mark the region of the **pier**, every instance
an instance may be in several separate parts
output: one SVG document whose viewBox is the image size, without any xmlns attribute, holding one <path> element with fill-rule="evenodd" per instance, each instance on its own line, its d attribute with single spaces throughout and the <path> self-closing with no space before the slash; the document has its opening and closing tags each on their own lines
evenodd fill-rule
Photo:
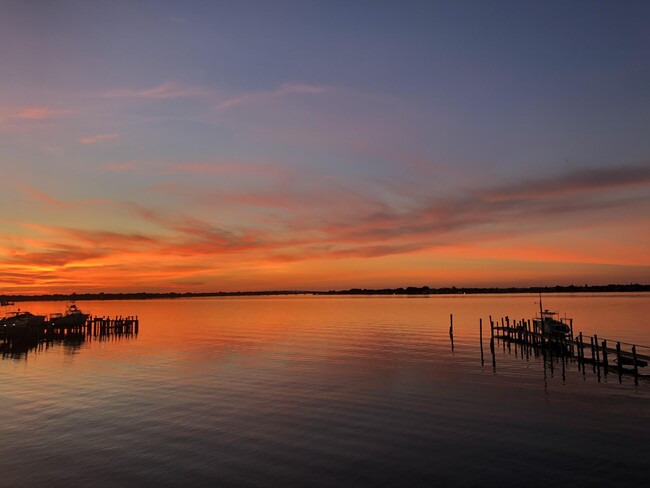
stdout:
<svg viewBox="0 0 650 488">
<path fill-rule="evenodd" d="M 139 320 L 137 316 L 119 317 L 112 318 L 106 317 L 92 317 L 92 316 L 87 319 L 86 325 L 87 329 L 92 332 L 94 336 L 110 334 L 122 334 L 133 333 L 137 335 L 139 330 Z"/>
<path fill-rule="evenodd" d="M 139 331 L 139 320 L 137 316 L 100 317 L 90 316 L 83 323 L 75 324 L 59 324 L 46 320 L 36 325 L 13 326 L 6 326 L 0 327 L 0 353 L 3 358 L 20 358 L 27 355 L 32 350 L 41 351 L 55 344 L 63 344 L 77 349 L 85 342 L 94 340 L 103 341 L 136 338 Z"/>
<path fill-rule="evenodd" d="M 620 383 L 623 375 L 632 375 L 637 385 L 640 378 L 650 379 L 650 372 L 646 369 L 650 361 L 650 347 L 610 339 L 602 337 L 585 335 L 581 332 L 574 334 L 573 321 L 568 319 L 570 330 L 567 334 L 551 334 L 537 331 L 529 319 L 512 320 L 507 316 L 494 321 L 490 315 L 489 319 L 490 333 L 490 348 L 494 367 L 496 367 L 495 358 L 495 345 L 501 345 L 509 350 L 514 346 L 516 355 L 518 346 L 522 356 L 528 358 L 530 354 L 537 356 L 551 357 L 551 367 L 554 358 L 564 367 L 568 364 L 576 364 L 579 371 L 585 374 L 588 367 L 595 373 L 600 381 L 601 375 L 617 374 Z M 483 362 L 483 320 L 479 319 L 479 332 L 481 344 L 481 357 Z M 453 348 L 453 324 L 450 330 Z"/>
</svg>

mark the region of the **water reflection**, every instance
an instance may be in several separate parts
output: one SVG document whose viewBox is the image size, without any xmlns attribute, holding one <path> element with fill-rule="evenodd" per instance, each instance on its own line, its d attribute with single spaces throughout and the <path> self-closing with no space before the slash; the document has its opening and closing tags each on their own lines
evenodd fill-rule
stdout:
<svg viewBox="0 0 650 488">
<path fill-rule="evenodd" d="M 97 334 L 90 329 L 83 328 L 72 331 L 63 329 L 38 333 L 31 331 L 3 332 L 0 336 L 0 354 L 2 358 L 15 360 L 26 359 L 30 353 L 37 354 L 43 353 L 54 347 L 62 348 L 65 355 L 74 356 L 86 345 L 93 341 L 104 342 L 126 341 L 137 338 L 138 334 L 134 331 L 113 331 Z"/>
<path fill-rule="evenodd" d="M 486 326 L 486 344 L 482 344 L 479 317 L 527 311 L 537 297 L 292 297 L 116 302 L 92 302 L 85 307 L 100 315 L 137 314 L 145 324 L 136 340 L 122 336 L 67 338 L 74 361 L 62 361 L 66 338 L 30 362 L 0 361 L 3 381 L 0 409 L 9 421 L 0 424 L 0 457 L 3 461 L 2 486 L 340 486 L 518 486 L 524 472 L 528 480 L 544 480 L 543 484 L 582 486 L 643 486 L 644 446 L 650 434 L 650 389 L 627 382 L 598 385 L 589 370 L 584 383 L 574 360 L 558 358 L 521 344 L 497 345 Z M 624 339 L 625 334 L 611 333 L 611 318 L 604 313 L 590 323 L 600 335 Z M 645 317 L 645 302 L 640 300 L 630 317 Z M 53 304 L 33 304 L 34 313 L 50 312 Z M 450 312 L 453 316 L 454 352 L 450 347 Z M 580 311 L 581 298 L 564 308 Z M 643 329 L 627 334 L 642 342 Z M 593 449 L 604 438 L 608 449 Z M 479 363 L 483 346 L 485 367 Z"/>
<path fill-rule="evenodd" d="M 560 368 L 562 384 L 566 384 L 568 372 L 574 370 L 582 374 L 583 379 L 586 379 L 588 369 L 597 382 L 605 381 L 609 372 L 615 371 L 618 376 L 618 382 L 622 384 L 624 376 L 632 377 L 636 386 L 640 380 L 650 384 L 650 372 L 647 367 L 649 363 L 643 359 L 650 357 L 643 354 L 637 354 L 636 349 L 648 350 L 645 346 L 633 346 L 634 354 L 634 359 L 629 359 L 617 343 L 617 362 L 609 362 L 607 342 L 603 341 L 601 347 L 596 336 L 586 343 L 582 344 L 583 337 L 581 333 L 576 341 L 544 342 L 536 343 L 526 342 L 503 335 L 496 335 L 490 342 L 494 373 L 496 370 L 496 357 L 494 345 L 495 341 L 502 344 L 502 352 L 504 356 L 511 356 L 528 363 L 531 356 L 541 360 L 543 372 L 545 391 L 548 387 L 548 379 L 556 377 L 556 369 Z M 586 358 L 584 352 L 585 347 L 592 351 Z M 481 344 L 481 360 L 483 363 L 483 353 Z"/>
</svg>

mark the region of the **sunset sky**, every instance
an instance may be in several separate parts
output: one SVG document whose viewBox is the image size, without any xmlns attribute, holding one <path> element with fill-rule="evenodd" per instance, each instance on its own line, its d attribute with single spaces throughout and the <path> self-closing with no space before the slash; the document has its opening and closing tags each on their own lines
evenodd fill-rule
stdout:
<svg viewBox="0 0 650 488">
<path fill-rule="evenodd" d="M 122 291 L 214 291 L 419 286 L 519 286 L 650 282 L 650 1 L 473 1 L 322 1 L 0 1 L 0 293 Z"/>
</svg>

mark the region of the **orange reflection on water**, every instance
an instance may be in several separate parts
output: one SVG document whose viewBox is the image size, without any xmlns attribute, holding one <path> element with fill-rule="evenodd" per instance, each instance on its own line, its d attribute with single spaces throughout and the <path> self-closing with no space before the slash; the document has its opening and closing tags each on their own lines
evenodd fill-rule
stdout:
<svg viewBox="0 0 650 488">
<path fill-rule="evenodd" d="M 478 322 L 483 318 L 485 338 L 489 334 L 488 319 L 490 315 L 496 320 L 507 315 L 513 320 L 530 319 L 540 310 L 537 295 L 380 296 L 299 296 L 193 298 L 189 299 L 128 301 L 82 301 L 77 303 L 81 309 L 98 316 L 138 315 L 140 319 L 140 331 L 136 340 L 84 344 L 81 349 L 92 348 L 118 353 L 150 356 L 172 354 L 177 361 L 188 362 L 225 358 L 262 356 L 320 362 L 341 361 L 374 367 L 402 362 L 434 361 L 429 352 L 434 349 L 447 350 L 449 317 L 453 313 L 456 340 L 476 345 L 479 333 Z M 650 344 L 650 327 L 645 319 L 650 316 L 650 301 L 647 294 L 560 294 L 543 296 L 544 307 L 574 319 L 574 331 L 600 337 L 645 345 Z M 65 302 L 24 302 L 13 306 L 40 314 L 64 311 Z"/>
</svg>

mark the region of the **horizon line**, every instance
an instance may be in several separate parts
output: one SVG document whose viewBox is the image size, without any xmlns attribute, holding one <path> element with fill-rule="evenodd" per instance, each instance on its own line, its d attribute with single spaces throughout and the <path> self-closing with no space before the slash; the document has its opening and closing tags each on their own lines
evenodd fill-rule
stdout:
<svg viewBox="0 0 650 488">
<path fill-rule="evenodd" d="M 245 291 L 177 292 L 172 291 L 166 292 L 102 292 L 22 294 L 1 294 L 2 301 L 40 299 L 71 300 L 88 300 L 117 299 L 205 297 L 234 296 L 309 295 L 396 295 L 471 294 L 536 293 L 546 292 L 557 293 L 586 292 L 645 292 L 650 291 L 650 284 L 629 283 L 625 284 L 590 285 L 571 285 L 491 287 L 439 287 L 433 288 L 425 285 L 420 287 L 413 286 L 390 288 L 353 288 L 338 290 L 267 290 Z"/>
</svg>

